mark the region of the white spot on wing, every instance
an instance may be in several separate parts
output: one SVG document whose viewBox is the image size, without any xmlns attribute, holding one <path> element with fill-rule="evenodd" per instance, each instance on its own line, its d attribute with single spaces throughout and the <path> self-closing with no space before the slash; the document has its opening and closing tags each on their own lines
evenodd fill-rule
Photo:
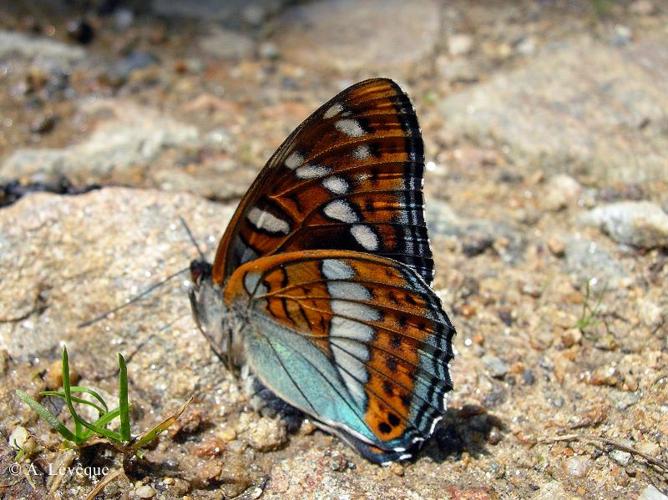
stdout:
<svg viewBox="0 0 668 500">
<path fill-rule="evenodd" d="M 284 163 L 287 168 L 293 170 L 300 166 L 304 163 L 304 159 L 302 155 L 297 152 L 292 152 L 286 159 Z"/>
<path fill-rule="evenodd" d="M 336 129 L 345 134 L 351 137 L 359 137 L 364 135 L 364 131 L 361 126 L 357 120 L 347 118 L 338 120 L 335 124 Z"/>
<path fill-rule="evenodd" d="M 369 300 L 371 297 L 369 290 L 363 286 L 357 283 L 338 281 L 331 281 L 327 286 L 329 294 L 334 298 L 338 298 L 354 300 Z"/>
<path fill-rule="evenodd" d="M 370 326 L 345 318 L 338 316 L 333 316 L 330 325 L 330 338 L 341 337 L 350 338 L 362 342 L 367 342 L 371 340 L 373 336 L 373 330 Z"/>
<path fill-rule="evenodd" d="M 346 262 L 334 259 L 327 259 L 323 261 L 322 270 L 325 277 L 331 280 L 343 280 L 352 278 L 355 274 L 353 268 L 346 263 Z"/>
<path fill-rule="evenodd" d="M 338 103 L 336 103 L 333 105 L 324 113 L 323 118 L 328 119 L 333 117 L 340 113 L 344 109 L 342 105 Z"/>
<path fill-rule="evenodd" d="M 342 349 L 346 351 L 351 355 L 361 361 L 368 361 L 369 357 L 369 353 L 367 348 L 365 344 L 351 339 L 345 338 L 332 338 L 331 343 Z"/>
<path fill-rule="evenodd" d="M 377 250 L 379 246 L 378 236 L 367 226 L 363 225 L 354 225 L 350 230 L 353 236 L 366 250 L 373 251 Z"/>
<path fill-rule="evenodd" d="M 349 186 L 345 179 L 337 176 L 327 177 L 323 182 L 323 186 L 331 192 L 337 194 L 345 194 L 347 191 Z"/>
<path fill-rule="evenodd" d="M 253 207 L 249 212 L 247 218 L 257 229 L 263 229 L 270 232 L 287 234 L 289 232 L 290 228 L 289 224 L 285 221 L 277 217 L 270 213 L 255 207 Z"/>
<path fill-rule="evenodd" d="M 322 177 L 328 174 L 332 170 L 328 167 L 308 165 L 304 165 L 296 170 L 296 174 L 298 178 L 303 179 L 312 179 Z"/>
<path fill-rule="evenodd" d="M 353 157 L 358 160 L 364 160 L 369 158 L 371 154 L 370 148 L 366 145 L 359 145 L 353 152 Z"/>
<path fill-rule="evenodd" d="M 334 200 L 324 207 L 324 213 L 330 218 L 349 223 L 357 222 L 358 218 L 350 205 L 346 202 L 342 200 Z"/>
<path fill-rule="evenodd" d="M 357 319 L 361 321 L 376 321 L 380 319 L 380 312 L 377 310 L 364 304 L 336 299 L 331 301 L 331 305 L 332 311 L 336 314 L 350 318 Z M 351 332 L 348 336 L 353 338 L 357 338 L 356 332 Z M 361 326 L 367 326 L 371 331 L 371 328 L 366 325 Z"/>
</svg>

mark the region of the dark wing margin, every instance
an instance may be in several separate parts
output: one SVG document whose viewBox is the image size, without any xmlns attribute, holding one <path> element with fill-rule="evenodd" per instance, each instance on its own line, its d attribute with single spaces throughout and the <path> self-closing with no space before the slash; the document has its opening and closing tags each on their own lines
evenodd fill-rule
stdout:
<svg viewBox="0 0 668 500">
<path fill-rule="evenodd" d="M 391 259 L 358 252 L 330 250 L 292 252 L 265 257 L 243 264 L 233 275 L 225 288 L 225 299 L 228 304 L 241 301 L 264 321 L 271 321 L 291 338 L 309 341 L 333 368 L 324 386 L 336 387 L 337 398 L 343 393 L 364 423 L 349 427 L 331 418 L 321 407 L 317 412 L 301 409 L 330 428 L 375 463 L 411 457 L 413 450 L 432 434 L 435 426 L 445 413 L 447 393 L 453 388 L 448 365 L 453 356 L 452 341 L 455 331 L 438 298 L 414 269 Z M 294 384 L 309 384 L 295 376 Z M 294 357 L 304 356 L 295 350 Z M 276 331 L 273 326 L 267 332 Z"/>
<path fill-rule="evenodd" d="M 213 280 L 221 285 L 239 265 L 262 256 L 297 250 L 334 249 L 367 252 L 394 259 L 414 269 L 428 285 L 433 280 L 433 263 L 424 216 L 423 197 L 424 147 L 416 115 L 409 98 L 396 83 L 388 79 L 371 79 L 349 87 L 319 108 L 294 131 L 270 159 L 241 202 L 219 245 L 213 268 Z"/>
</svg>

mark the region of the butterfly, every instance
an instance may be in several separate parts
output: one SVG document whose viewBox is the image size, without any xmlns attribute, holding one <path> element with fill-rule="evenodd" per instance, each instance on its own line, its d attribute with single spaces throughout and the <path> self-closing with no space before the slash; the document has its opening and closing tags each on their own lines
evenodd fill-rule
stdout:
<svg viewBox="0 0 668 500">
<path fill-rule="evenodd" d="M 446 410 L 446 394 L 453 388 L 447 365 L 453 357 L 452 338 L 456 332 L 431 286 L 434 265 L 424 218 L 422 187 L 424 166 L 423 142 L 416 115 L 409 98 L 393 80 L 378 78 L 354 84 L 320 107 L 290 135 L 269 160 L 239 204 L 219 244 L 213 265 L 201 259 L 192 261 L 190 300 L 197 325 L 233 369 L 247 365 L 255 376 L 280 399 L 311 417 L 318 426 L 339 436 L 372 463 L 385 463 L 406 459 L 429 437 Z"/>
</svg>

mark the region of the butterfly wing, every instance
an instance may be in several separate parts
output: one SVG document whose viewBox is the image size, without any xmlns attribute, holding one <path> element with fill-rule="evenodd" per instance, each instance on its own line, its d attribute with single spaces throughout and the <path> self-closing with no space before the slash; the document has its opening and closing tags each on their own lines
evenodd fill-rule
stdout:
<svg viewBox="0 0 668 500">
<path fill-rule="evenodd" d="M 377 463 L 410 456 L 410 448 L 428 437 L 445 410 L 445 395 L 452 387 L 447 365 L 453 355 L 451 341 L 455 332 L 437 297 L 413 268 L 391 259 L 358 252 L 331 250 L 315 250 L 272 255 L 248 262 L 234 272 L 224 290 L 224 299 L 229 308 L 241 305 L 248 315 L 249 330 L 244 332 L 247 359 L 255 374 L 281 398 L 315 418 L 354 446 L 367 458 Z"/>
<path fill-rule="evenodd" d="M 213 267 L 213 281 L 221 286 L 239 265 L 256 258 L 281 252 L 314 249 L 341 249 L 368 252 L 392 258 L 413 268 L 429 285 L 433 276 L 433 263 L 423 213 L 422 185 L 424 160 L 422 139 L 416 116 L 409 99 L 396 83 L 387 79 L 371 79 L 349 87 L 318 109 L 295 130 L 270 159 L 240 204 L 219 245 Z"/>
</svg>

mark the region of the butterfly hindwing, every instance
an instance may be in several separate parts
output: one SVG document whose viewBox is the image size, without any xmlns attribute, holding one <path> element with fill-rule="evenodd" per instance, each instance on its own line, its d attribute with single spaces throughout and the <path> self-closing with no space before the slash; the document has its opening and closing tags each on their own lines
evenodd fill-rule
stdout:
<svg viewBox="0 0 668 500">
<path fill-rule="evenodd" d="M 392 258 L 413 268 L 429 285 L 433 275 L 433 262 L 423 215 L 422 180 L 424 164 L 423 144 L 416 116 L 408 97 L 392 80 L 372 79 L 349 87 L 317 110 L 295 130 L 271 158 L 239 206 L 219 246 L 213 268 L 213 280 L 220 284 L 240 265 L 250 260 L 283 252 L 316 249 L 336 249 L 368 252 Z"/>
<path fill-rule="evenodd" d="M 445 394 L 452 388 L 447 365 L 452 356 L 452 338 L 454 330 L 437 297 L 413 268 L 391 259 L 358 252 L 330 250 L 283 253 L 254 260 L 243 265 L 234 272 L 226 285 L 224 299 L 227 304 L 247 304 L 250 326 L 245 334 L 248 358 L 256 375 L 283 399 L 310 415 L 351 443 L 370 460 L 381 462 L 408 456 L 405 451 L 431 434 L 435 423 L 445 411 Z"/>
</svg>

